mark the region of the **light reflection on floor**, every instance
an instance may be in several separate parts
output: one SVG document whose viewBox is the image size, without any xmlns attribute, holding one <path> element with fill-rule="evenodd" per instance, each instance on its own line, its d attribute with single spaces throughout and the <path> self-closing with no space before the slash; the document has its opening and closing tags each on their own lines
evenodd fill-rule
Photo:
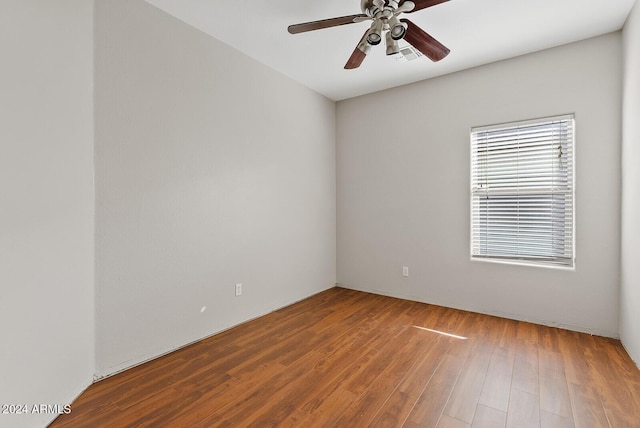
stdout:
<svg viewBox="0 0 640 428">
<path fill-rule="evenodd" d="M 466 337 L 460 336 L 449 333 L 444 332 L 427 328 L 414 325 L 413 327 L 423 330 L 439 334 L 458 339 L 462 340 L 466 340 L 468 338 Z"/>
</svg>

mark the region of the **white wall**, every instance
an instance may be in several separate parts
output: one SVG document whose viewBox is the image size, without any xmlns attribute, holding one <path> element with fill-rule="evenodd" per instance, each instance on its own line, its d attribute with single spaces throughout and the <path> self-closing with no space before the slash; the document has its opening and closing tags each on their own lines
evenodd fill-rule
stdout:
<svg viewBox="0 0 640 428">
<path fill-rule="evenodd" d="M 636 3 L 623 29 L 623 41 L 624 63 L 623 74 L 624 78 L 622 148 L 622 252 L 621 275 L 621 303 L 620 334 L 622 342 L 636 363 L 640 364 L 640 262 L 640 227 L 639 223 L 640 213 L 640 50 L 640 3 Z"/>
<path fill-rule="evenodd" d="M 107 375 L 331 287 L 335 285 L 335 103 L 277 73 L 140 0 L 99 0 L 96 5 L 96 266 L 97 374 Z M 234 297 L 235 283 L 243 283 L 243 296 Z"/>
<path fill-rule="evenodd" d="M 93 224 L 94 200 L 93 177 L 93 2 L 82 0 L 49 1 L 31 0 L 3 0 L 0 4 L 0 51 L 2 55 L 0 70 L 0 266 L 0 323 L 2 334 L 0 341 L 0 404 L 28 404 L 30 413 L 34 404 L 67 405 L 91 382 L 94 365 L 93 268 L 94 253 Z M 0 427 L 41 427 L 52 420 L 57 414 L 0 415 Z"/>
<path fill-rule="evenodd" d="M 604 36 L 337 103 L 337 158 L 338 284 L 356 289 L 611 336 L 618 336 L 620 229 L 620 189 L 621 45 L 619 32 Z M 577 130 L 576 153 L 576 271 L 469 261 L 470 218 L 469 209 L 469 127 L 562 114 L 575 113 Z M 410 277 L 401 277 L 401 266 L 409 266 Z"/>
</svg>

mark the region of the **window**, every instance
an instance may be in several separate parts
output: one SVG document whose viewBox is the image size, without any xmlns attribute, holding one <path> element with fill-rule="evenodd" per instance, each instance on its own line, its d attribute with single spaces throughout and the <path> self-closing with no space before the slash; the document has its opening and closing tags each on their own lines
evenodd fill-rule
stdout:
<svg viewBox="0 0 640 428">
<path fill-rule="evenodd" d="M 474 128 L 471 132 L 471 259 L 528 263 L 538 265 L 574 267 L 574 176 L 573 163 L 574 119 L 573 114 L 529 121 Z"/>
</svg>

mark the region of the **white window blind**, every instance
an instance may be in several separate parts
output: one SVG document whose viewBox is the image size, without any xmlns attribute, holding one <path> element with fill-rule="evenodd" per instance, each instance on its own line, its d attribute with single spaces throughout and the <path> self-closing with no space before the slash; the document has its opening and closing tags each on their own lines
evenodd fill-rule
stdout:
<svg viewBox="0 0 640 428">
<path fill-rule="evenodd" d="M 574 171 L 573 167 L 574 123 L 573 114 L 530 121 L 476 128 L 471 129 L 471 256 L 475 259 L 487 259 L 573 267 L 574 259 Z"/>
</svg>

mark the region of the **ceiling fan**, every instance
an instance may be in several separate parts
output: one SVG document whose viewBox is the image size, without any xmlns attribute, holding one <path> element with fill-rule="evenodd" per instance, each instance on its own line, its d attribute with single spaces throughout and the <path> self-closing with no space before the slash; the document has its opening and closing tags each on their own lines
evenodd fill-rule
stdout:
<svg viewBox="0 0 640 428">
<path fill-rule="evenodd" d="M 294 34 L 343 25 L 368 21 L 372 21 L 370 28 L 366 31 L 345 65 L 344 69 L 355 69 L 361 65 L 372 46 L 380 44 L 385 33 L 386 43 L 386 55 L 394 55 L 400 51 L 398 41 L 403 39 L 434 62 L 442 59 L 448 55 L 450 50 L 408 19 L 397 19 L 401 13 L 410 13 L 443 3 L 450 0 L 361 0 L 361 14 L 357 14 L 291 25 L 287 28 L 289 33 Z"/>
</svg>

